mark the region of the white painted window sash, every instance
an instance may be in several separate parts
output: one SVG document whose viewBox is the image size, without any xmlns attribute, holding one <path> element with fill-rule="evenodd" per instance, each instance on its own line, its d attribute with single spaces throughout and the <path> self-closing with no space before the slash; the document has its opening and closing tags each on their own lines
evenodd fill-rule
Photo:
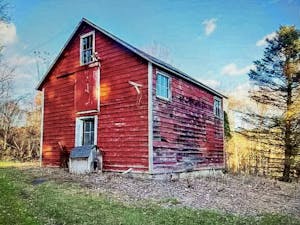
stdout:
<svg viewBox="0 0 300 225">
<path fill-rule="evenodd" d="M 83 59 L 83 39 L 89 36 L 92 36 L 92 56 L 95 52 L 95 31 L 90 31 L 92 32 L 89 32 L 80 36 L 80 65 L 86 65 L 91 63 L 95 61 L 91 60 L 90 62 L 85 62 L 84 64 Z"/>
<path fill-rule="evenodd" d="M 222 102 L 221 99 L 215 96 L 214 99 L 214 107 L 213 105 L 214 114 L 215 116 L 221 119 L 223 118 Z"/>
<path fill-rule="evenodd" d="M 156 96 L 161 99 L 169 101 L 171 100 L 172 93 L 171 90 L 171 77 L 165 73 L 160 71 L 159 70 L 156 74 Z M 165 78 L 167 79 L 167 83 L 166 87 L 162 84 L 159 84 L 158 81 L 158 77 L 161 76 L 163 77 L 161 78 Z M 159 94 L 162 92 L 163 92 L 166 91 L 167 91 L 167 95 L 169 96 L 166 97 Z M 163 88 L 167 88 L 167 90 L 163 90 L 163 91 L 160 89 Z"/>
<path fill-rule="evenodd" d="M 75 123 L 75 147 L 80 146 L 82 146 L 83 142 L 83 124 L 84 120 L 89 119 L 94 119 L 94 145 L 97 145 L 97 139 L 98 121 L 98 117 L 97 115 L 95 116 L 89 116 L 81 117 L 77 117 Z"/>
</svg>

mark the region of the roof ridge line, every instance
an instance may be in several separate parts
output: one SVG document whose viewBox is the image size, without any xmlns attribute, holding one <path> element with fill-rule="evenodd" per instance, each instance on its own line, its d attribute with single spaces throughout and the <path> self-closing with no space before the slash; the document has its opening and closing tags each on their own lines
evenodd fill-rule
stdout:
<svg viewBox="0 0 300 225">
<path fill-rule="evenodd" d="M 48 69 L 41 80 L 38 84 L 36 89 L 39 90 L 44 81 L 49 73 L 50 72 L 62 53 L 68 45 L 79 28 L 83 22 L 87 23 L 89 25 L 100 32 L 122 45 L 141 57 L 154 64 L 162 68 L 179 76 L 184 79 L 189 81 L 194 84 L 199 86 L 211 92 L 220 97 L 228 98 L 226 96 L 215 90 L 206 85 L 192 77 L 168 63 L 164 62 L 164 61 L 153 56 L 143 51 L 124 41 L 111 33 L 100 27 L 84 17 L 83 17 L 74 30 L 65 44 L 61 50 L 58 55 Z"/>
</svg>

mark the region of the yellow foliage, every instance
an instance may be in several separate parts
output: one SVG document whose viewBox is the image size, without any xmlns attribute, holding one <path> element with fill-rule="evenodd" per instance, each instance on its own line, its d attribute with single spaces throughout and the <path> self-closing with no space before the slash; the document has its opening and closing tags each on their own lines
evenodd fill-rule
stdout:
<svg viewBox="0 0 300 225">
<path fill-rule="evenodd" d="M 250 151 L 249 150 L 249 146 L 251 146 L 251 142 L 244 136 L 238 133 L 234 132 L 232 133 L 232 137 L 226 144 L 226 153 L 227 165 L 230 169 L 231 171 L 236 172 L 240 171 L 240 170 L 245 164 L 249 156 Z"/>
</svg>

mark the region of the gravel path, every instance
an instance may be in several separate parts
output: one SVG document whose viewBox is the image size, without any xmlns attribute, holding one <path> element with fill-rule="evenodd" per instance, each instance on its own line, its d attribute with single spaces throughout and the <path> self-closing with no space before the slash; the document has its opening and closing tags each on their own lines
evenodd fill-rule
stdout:
<svg viewBox="0 0 300 225">
<path fill-rule="evenodd" d="M 80 176 L 71 174 L 62 169 L 52 168 L 32 168 L 25 171 L 38 178 L 44 178 L 58 182 L 74 182 L 88 188 L 92 191 L 106 194 L 127 203 L 135 202 L 148 201 L 155 202 L 165 207 L 181 207 L 185 206 L 193 208 L 209 209 L 213 209 L 236 214 L 251 215 L 255 215 L 263 213 L 278 213 L 291 214 L 300 217 L 300 183 L 286 183 L 264 178 L 249 176 L 235 176 L 227 174 L 223 176 L 213 177 L 206 177 L 173 181 L 169 180 L 162 181 L 139 178 L 134 178 L 129 175 L 125 175 L 110 173 L 103 173 Z"/>
</svg>

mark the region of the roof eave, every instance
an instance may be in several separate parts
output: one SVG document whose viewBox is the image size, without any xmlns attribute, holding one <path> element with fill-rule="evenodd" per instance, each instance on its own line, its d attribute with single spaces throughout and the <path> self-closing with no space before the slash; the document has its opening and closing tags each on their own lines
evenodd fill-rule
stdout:
<svg viewBox="0 0 300 225">
<path fill-rule="evenodd" d="M 64 45 L 61 49 L 59 53 L 52 63 L 51 64 L 46 72 L 43 76 L 42 78 L 36 87 L 36 91 L 37 90 L 41 91 L 42 90 L 42 86 L 47 76 L 54 66 L 60 57 L 62 53 L 66 48 L 73 37 L 84 20 L 84 18 L 83 18 L 74 29 L 70 36 Z"/>
<path fill-rule="evenodd" d="M 194 84 L 201 87 L 206 90 L 218 96 L 219 97 L 224 98 L 228 98 L 228 97 L 211 88 L 197 80 L 193 78 L 182 72 L 178 72 L 171 69 L 162 65 L 157 63 L 150 60 L 149 61 L 159 67 L 175 74 L 184 79 L 189 81 Z"/>
<path fill-rule="evenodd" d="M 172 69 L 165 66 L 161 63 L 155 61 L 146 55 L 145 54 L 141 54 L 141 50 L 137 51 L 137 49 L 129 44 L 110 33 L 103 29 L 99 27 L 85 18 L 82 18 L 82 19 L 76 27 L 63 47 L 45 74 L 39 83 L 36 88 L 38 90 L 42 90 L 42 86 L 48 74 L 52 69 L 67 46 L 82 23 L 84 22 L 111 38 L 115 41 L 127 48 L 142 58 L 150 62 L 159 67 L 177 75 L 182 78 L 187 80 L 193 83 L 222 98 L 227 98 L 226 96 L 200 82 L 186 74 L 181 71 Z"/>
</svg>

